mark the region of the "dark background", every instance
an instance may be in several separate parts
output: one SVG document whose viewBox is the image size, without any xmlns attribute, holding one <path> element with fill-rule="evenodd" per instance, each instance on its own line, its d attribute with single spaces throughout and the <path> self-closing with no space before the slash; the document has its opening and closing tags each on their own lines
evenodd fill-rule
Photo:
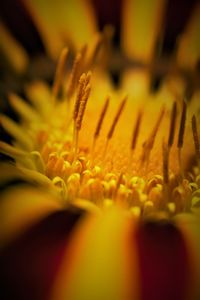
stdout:
<svg viewBox="0 0 200 300">
<path fill-rule="evenodd" d="M 31 59 L 30 64 L 25 73 L 18 76 L 7 63 L 6 59 L 1 52 L 0 55 L 0 95 L 1 99 L 5 99 L 8 91 L 13 90 L 18 93 L 23 93 L 23 86 L 24 82 L 35 78 L 43 78 L 51 83 L 55 68 L 55 62 L 52 62 L 47 56 L 45 52 L 45 48 L 31 18 L 24 5 L 22 0 L 0 0 L 0 18 L 19 42 L 21 43 L 28 53 Z M 166 8 L 163 20 L 162 28 L 163 28 L 161 49 L 159 49 L 159 56 L 155 48 L 155 60 L 158 60 L 158 64 L 164 60 L 169 60 L 176 50 L 176 42 L 179 35 L 183 32 L 188 21 L 198 1 L 199 0 L 167 0 Z M 112 24 L 115 28 L 115 32 L 113 40 L 114 48 L 119 54 L 119 57 L 123 57 L 122 49 L 120 47 L 120 33 L 121 23 L 120 23 L 123 0 L 91 0 L 95 9 L 99 27 L 101 31 L 106 24 Z M 163 77 L 167 71 L 161 67 L 161 71 L 156 70 L 152 72 L 152 91 L 156 91 Z M 117 86 L 120 79 L 120 72 L 123 68 L 124 59 L 115 70 L 109 69 L 114 82 Z M 38 58 L 43 57 L 43 67 L 38 69 Z M 1 110 L 5 110 L 5 103 L 1 101 Z M 185 76 L 190 76 L 190 74 L 185 74 Z M 69 2 L 74 0 L 65 0 Z"/>
</svg>

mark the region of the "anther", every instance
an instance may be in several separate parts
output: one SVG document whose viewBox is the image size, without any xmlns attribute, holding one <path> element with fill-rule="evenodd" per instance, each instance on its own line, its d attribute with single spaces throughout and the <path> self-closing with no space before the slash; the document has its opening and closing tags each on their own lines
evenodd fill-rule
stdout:
<svg viewBox="0 0 200 300">
<path fill-rule="evenodd" d="M 90 85 L 88 84 L 86 88 L 85 89 L 84 94 L 80 102 L 79 109 L 76 120 L 76 128 L 79 132 L 80 131 L 82 124 L 82 122 L 86 106 L 89 96 L 91 89 Z"/>
<path fill-rule="evenodd" d="M 163 159 L 163 185 L 161 184 L 162 189 L 163 201 L 161 202 L 164 209 L 167 207 L 170 197 L 169 179 L 169 155 L 170 149 L 168 145 L 163 141 L 162 149 L 163 151 L 162 155 Z"/>
<path fill-rule="evenodd" d="M 156 123 L 154 128 L 150 137 L 150 143 L 151 147 L 153 147 L 157 133 L 159 128 L 165 112 L 165 108 L 163 107 L 161 110 Z"/>
<path fill-rule="evenodd" d="M 197 127 L 197 123 L 195 115 L 193 115 L 192 118 L 192 127 L 193 137 L 195 149 L 196 155 L 198 162 L 200 159 L 200 146 L 198 132 Z"/>
<path fill-rule="evenodd" d="M 171 148 L 173 144 L 174 140 L 175 130 L 176 121 L 177 113 L 177 106 L 175 101 L 173 104 L 173 105 L 171 113 L 170 124 L 169 132 L 168 143 L 168 148 Z"/>
<path fill-rule="evenodd" d="M 84 72 L 80 78 L 79 83 L 79 87 L 77 96 L 74 108 L 73 116 L 74 122 L 74 133 L 73 144 L 75 155 L 74 161 L 76 158 L 77 151 L 78 145 L 78 134 L 81 128 L 82 124 L 82 122 L 85 110 L 89 96 L 91 90 L 90 83 L 91 76 L 91 72 L 88 72 L 86 75 Z"/>
<path fill-rule="evenodd" d="M 73 119 L 75 122 L 78 114 L 78 113 L 81 99 L 83 95 L 84 91 L 84 87 L 86 78 L 86 74 L 84 73 L 83 73 L 80 78 L 79 80 L 78 91 L 74 107 L 73 115 Z"/>
<path fill-rule="evenodd" d="M 109 104 L 110 99 L 108 96 L 106 99 L 100 115 L 95 131 L 94 135 L 94 139 L 97 139 L 100 133 L 100 131 L 102 127 L 103 121 L 105 117 Z"/>
<path fill-rule="evenodd" d="M 177 146 L 178 148 L 182 148 L 183 146 L 184 139 L 185 125 L 186 119 L 187 107 L 185 102 L 183 100 L 183 105 L 181 117 L 179 130 L 178 141 Z"/>
<path fill-rule="evenodd" d="M 168 184 L 169 180 L 169 149 L 165 143 L 163 141 L 163 148 L 162 146 L 163 152 L 163 180 L 164 184 Z"/>
<path fill-rule="evenodd" d="M 178 150 L 178 157 L 180 170 L 180 174 L 183 179 L 183 174 L 182 161 L 181 152 L 183 145 L 184 141 L 184 137 L 185 127 L 186 119 L 187 107 L 185 102 L 183 100 L 183 105 L 181 117 L 179 131 L 177 146 Z"/>
<path fill-rule="evenodd" d="M 85 68 L 85 63 L 86 63 L 85 59 L 86 61 L 86 56 L 88 48 L 88 47 L 86 43 L 85 46 L 84 44 L 80 50 L 81 57 L 80 70 L 82 72 L 83 72 Z"/>
<path fill-rule="evenodd" d="M 107 97 L 104 104 L 98 121 L 94 134 L 92 148 L 91 152 L 92 154 L 92 159 L 91 161 L 93 162 L 95 147 L 97 138 L 99 137 L 100 131 L 102 127 L 103 122 L 107 111 L 108 109 L 110 99 L 111 98 Z"/>
<path fill-rule="evenodd" d="M 82 58 L 81 53 L 78 53 L 76 57 L 75 58 L 72 68 L 72 71 L 71 71 L 68 85 L 67 90 L 67 96 L 70 97 L 71 97 L 74 92 L 76 86 L 78 75 L 79 77 L 80 71 L 80 66 Z"/>
<path fill-rule="evenodd" d="M 127 95 L 122 101 L 118 109 L 112 124 L 110 129 L 107 135 L 107 139 L 110 140 L 112 137 L 116 126 L 122 113 L 127 100 Z"/>
<path fill-rule="evenodd" d="M 113 194 L 113 199 L 116 199 L 117 197 L 118 191 L 120 187 L 121 182 L 122 184 L 123 173 L 120 173 L 120 174 L 116 183 L 116 187 Z"/>
<path fill-rule="evenodd" d="M 87 68 L 91 68 L 94 64 L 98 54 L 103 42 L 103 38 L 101 34 L 99 33 L 98 33 L 95 38 L 94 43 L 90 50 L 89 56 L 87 62 Z"/>
<path fill-rule="evenodd" d="M 112 124 L 109 131 L 108 132 L 106 141 L 103 153 L 103 160 L 105 160 L 106 156 L 106 154 L 109 142 L 112 137 L 117 124 L 122 113 L 127 100 L 127 95 L 122 101 L 119 106 L 115 116 Z"/>
<path fill-rule="evenodd" d="M 140 127 L 141 123 L 142 117 L 143 112 L 141 111 L 140 110 L 137 116 L 136 122 L 134 127 L 131 146 L 131 151 L 133 151 L 135 149 L 137 141 L 139 134 Z"/>
<path fill-rule="evenodd" d="M 143 147 L 143 152 L 141 160 L 141 164 L 143 164 L 146 160 L 146 167 L 148 166 L 149 156 L 150 158 L 150 153 L 154 145 L 155 139 L 159 128 L 165 112 L 164 106 L 161 110 L 156 123 L 154 128 L 153 128 L 152 132 L 147 140 L 144 142 Z"/>
</svg>

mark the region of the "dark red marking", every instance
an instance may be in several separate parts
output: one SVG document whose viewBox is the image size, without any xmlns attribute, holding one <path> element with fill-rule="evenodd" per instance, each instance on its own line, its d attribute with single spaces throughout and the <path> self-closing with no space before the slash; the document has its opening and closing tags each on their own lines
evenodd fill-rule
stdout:
<svg viewBox="0 0 200 300">
<path fill-rule="evenodd" d="M 66 210 L 53 213 L 41 221 L 21 236 L 14 242 L 2 251 L 0 253 L 0 296 L 3 299 L 28 300 L 42 300 L 49 299 L 50 293 L 56 274 L 59 269 L 64 254 L 65 254 L 71 232 L 78 220 L 80 219 L 81 213 L 76 211 L 69 211 Z"/>
<path fill-rule="evenodd" d="M 184 238 L 179 230 L 173 225 L 169 223 L 157 223 L 150 222 L 140 225 L 136 233 L 136 244 L 138 248 L 139 262 L 139 276 L 141 300 L 182 300 L 186 299 L 189 285 L 191 282 L 191 268 L 188 254 Z"/>
</svg>

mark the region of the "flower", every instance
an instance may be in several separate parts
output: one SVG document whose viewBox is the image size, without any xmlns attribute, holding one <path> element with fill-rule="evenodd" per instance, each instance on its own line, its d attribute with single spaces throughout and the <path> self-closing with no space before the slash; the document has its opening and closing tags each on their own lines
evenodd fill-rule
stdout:
<svg viewBox="0 0 200 300">
<path fill-rule="evenodd" d="M 177 74 L 169 74 L 156 94 L 149 93 L 149 71 L 155 39 L 155 30 L 148 38 L 148 42 L 139 35 L 133 42 L 123 34 L 123 46 L 127 56 L 143 62 L 146 67 L 138 70 L 134 68 L 125 70 L 120 88 L 116 89 L 109 78 L 108 69 L 111 27 L 107 27 L 103 32 L 91 37 L 94 27 L 94 19 L 80 17 L 86 12 L 91 15 L 91 8 L 76 1 L 67 4 L 59 0 L 56 6 L 49 2 L 48 18 L 42 1 L 36 1 L 34 6 L 27 1 L 27 5 L 40 29 L 49 55 L 55 57 L 66 40 L 71 41 L 69 48 L 64 47 L 59 58 L 52 87 L 43 81 L 28 82 L 25 87 L 27 101 L 17 94 L 9 93 L 9 103 L 21 118 L 19 123 L 2 113 L 0 121 L 3 128 L 13 139 L 12 144 L 0 141 L 0 152 L 13 160 L 1 164 L 1 182 L 20 181 L 17 186 L 13 184 L 3 190 L 0 206 L 2 224 L 0 230 L 0 272 L 1 292 L 5 299 L 120 299 L 197 299 L 200 293 L 198 285 L 200 265 L 199 249 L 200 245 L 199 230 L 200 221 L 199 208 L 199 165 L 200 155 L 199 132 L 199 91 L 194 89 L 190 101 L 183 100 L 187 83 Z M 144 2 L 126 1 L 124 5 L 124 28 L 132 34 L 136 27 L 131 18 L 132 6 L 138 9 L 138 17 L 134 15 L 134 21 L 139 23 Z M 187 43 L 193 39 L 197 21 L 196 15 L 180 43 L 179 64 L 184 64 L 187 51 Z M 164 5 L 155 1 L 145 21 L 156 29 Z M 194 52 L 189 57 L 191 71 L 197 62 L 198 54 Z M 71 52 L 76 52 L 71 68 L 65 68 Z M 74 10 L 80 19 L 80 24 L 71 14 Z M 81 25 L 80 30 L 70 30 L 70 23 L 73 29 Z M 40 14 L 45 18 L 43 24 Z M 60 11 L 59 19 L 56 10 Z M 64 30 L 65 24 L 69 31 Z"/>
</svg>

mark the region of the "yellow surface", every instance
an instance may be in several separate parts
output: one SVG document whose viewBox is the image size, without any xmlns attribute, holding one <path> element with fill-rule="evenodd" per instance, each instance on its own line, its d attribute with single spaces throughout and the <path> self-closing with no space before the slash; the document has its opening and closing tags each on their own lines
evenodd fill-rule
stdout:
<svg viewBox="0 0 200 300">
<path fill-rule="evenodd" d="M 0 210 L 0 217 L 1 221 L 0 232 L 0 247 L 11 241 L 21 233 L 22 233 L 26 230 L 36 222 L 43 218 L 52 212 L 62 208 L 58 201 L 54 197 L 49 194 L 47 194 L 38 189 L 23 186 L 19 188 L 11 188 L 2 194 L 1 193 Z"/>
<path fill-rule="evenodd" d="M 149 1 L 143 0 L 126 0 L 122 2 L 124 4 L 122 25 L 123 23 L 122 32 L 122 45 L 125 52 L 129 57 L 141 60 L 148 63 L 152 56 L 155 45 L 156 40 L 161 30 L 161 25 L 163 10 L 165 4 L 165 0 L 153 0 Z"/>
<path fill-rule="evenodd" d="M 80 227 L 74 235 L 72 239 L 71 248 L 72 257 L 69 256 L 69 249 L 63 264 L 53 291 L 53 295 L 52 299 L 85 300 L 85 299 L 106 300 L 137 299 L 137 272 L 136 255 L 132 247 L 130 252 L 130 234 L 130 220 L 124 216 L 122 211 L 110 208 L 104 213 L 95 217 L 88 218 Z M 132 262 L 134 265 L 134 273 Z"/>
</svg>

